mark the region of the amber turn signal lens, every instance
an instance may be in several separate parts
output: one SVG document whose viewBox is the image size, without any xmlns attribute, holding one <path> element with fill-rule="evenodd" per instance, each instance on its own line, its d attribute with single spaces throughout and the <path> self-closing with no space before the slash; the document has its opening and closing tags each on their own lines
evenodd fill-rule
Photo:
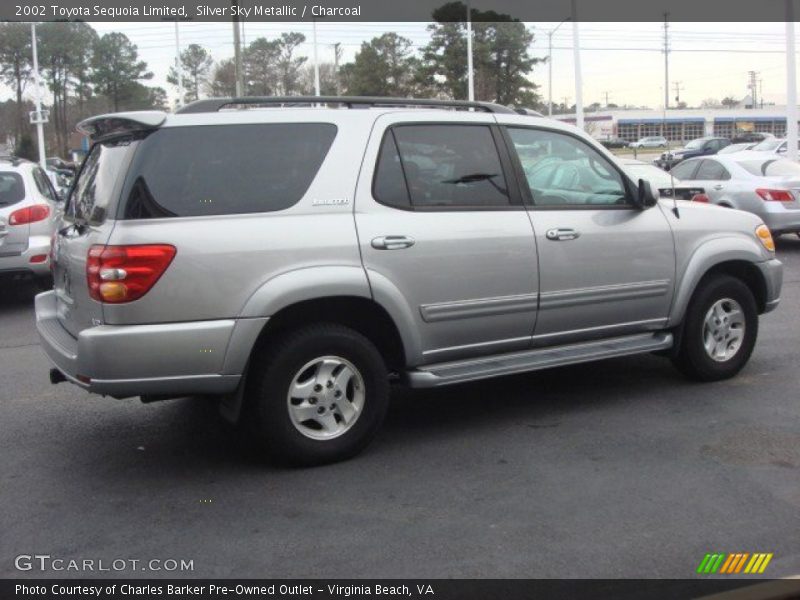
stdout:
<svg viewBox="0 0 800 600">
<path fill-rule="evenodd" d="M 100 294 L 104 301 L 111 302 L 117 302 L 124 301 L 128 295 L 128 290 L 125 284 L 120 282 L 105 282 L 99 285 L 99 290 Z"/>
<path fill-rule="evenodd" d="M 775 244 L 773 238 L 769 229 L 766 225 L 762 224 L 756 228 L 755 233 L 764 248 L 771 252 L 775 252 Z"/>
</svg>

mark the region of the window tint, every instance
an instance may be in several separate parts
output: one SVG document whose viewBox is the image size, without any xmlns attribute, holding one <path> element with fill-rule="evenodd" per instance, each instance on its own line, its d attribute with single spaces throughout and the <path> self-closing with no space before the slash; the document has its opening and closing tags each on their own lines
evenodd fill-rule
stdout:
<svg viewBox="0 0 800 600">
<path fill-rule="evenodd" d="M 410 199 L 399 154 L 393 133 L 390 129 L 384 135 L 374 181 L 373 193 L 375 198 L 387 205 L 405 208 L 410 207 Z"/>
<path fill-rule="evenodd" d="M 179 127 L 157 130 L 142 141 L 130 168 L 123 193 L 126 200 L 123 218 L 134 219 L 253 213 L 283 210 L 297 203 L 307 191 L 318 171 L 336 135 L 336 128 L 333 124 L 296 123 L 292 124 L 261 124 Z"/>
<path fill-rule="evenodd" d="M 698 165 L 698 161 L 684 161 L 675 166 L 671 170 L 672 174 L 677 178 L 683 180 L 689 180 L 694 179 L 693 174 Z"/>
<path fill-rule="evenodd" d="M 25 198 L 25 190 L 22 177 L 17 172 L 0 172 L 0 206 L 7 206 L 15 204 Z"/>
<path fill-rule="evenodd" d="M 462 125 L 414 125 L 410 126 L 397 126 L 385 134 L 375 182 L 374 193 L 378 201 L 395 206 L 407 204 L 398 185 L 408 186 L 406 193 L 413 207 L 442 207 L 509 206 L 507 185 L 494 139 L 488 126 Z M 399 162 L 405 182 L 400 182 L 397 169 Z M 393 150 L 389 141 L 392 137 L 397 147 Z"/>
<path fill-rule="evenodd" d="M 725 180 L 730 179 L 730 176 L 726 169 L 719 163 L 713 160 L 703 160 L 694 178 L 697 180 Z"/>
<path fill-rule="evenodd" d="M 518 154 L 536 206 L 577 205 L 627 205 L 627 196 L 622 177 L 607 159 L 583 141 L 566 134 L 541 130 L 509 128 L 510 135 Z"/>
<path fill-rule="evenodd" d="M 95 144 L 85 159 L 70 196 L 65 214 L 68 218 L 84 220 L 92 224 L 99 224 L 105 220 L 115 184 L 129 153 L 139 142 L 129 138 L 126 138 Z"/>
</svg>

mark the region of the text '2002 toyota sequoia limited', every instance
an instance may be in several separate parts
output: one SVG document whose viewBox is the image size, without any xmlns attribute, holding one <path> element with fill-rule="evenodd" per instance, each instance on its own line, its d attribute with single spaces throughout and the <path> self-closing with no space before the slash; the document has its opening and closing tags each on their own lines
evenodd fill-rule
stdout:
<svg viewBox="0 0 800 600">
<path fill-rule="evenodd" d="M 387 411 L 391 373 L 411 387 L 432 387 L 612 357 L 653 352 L 665 354 L 690 378 L 707 381 L 733 377 L 747 361 L 756 342 L 759 315 L 777 306 L 783 273 L 769 231 L 755 215 L 696 203 L 660 201 L 648 181 L 634 181 L 604 148 L 574 127 L 491 104 L 367 98 L 242 98 L 202 100 L 170 115 L 160 112 L 121 113 L 90 118 L 79 126 L 94 142 L 74 185 L 53 246 L 54 290 L 36 297 L 37 327 L 56 382 L 68 380 L 94 393 L 148 400 L 197 394 L 221 396 L 224 415 L 243 424 L 273 457 L 298 464 L 324 463 L 355 455 L 373 438 Z"/>
</svg>

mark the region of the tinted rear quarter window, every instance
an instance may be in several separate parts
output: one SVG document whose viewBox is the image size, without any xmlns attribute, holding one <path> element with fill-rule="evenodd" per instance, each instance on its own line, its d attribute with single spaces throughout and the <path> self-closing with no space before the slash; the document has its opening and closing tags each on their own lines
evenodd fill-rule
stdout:
<svg viewBox="0 0 800 600">
<path fill-rule="evenodd" d="M 24 183 L 22 178 L 19 173 L 5 171 L 7 172 L 0 172 L 0 207 L 10 206 L 19 202 L 24 199 L 25 195 Z"/>
<path fill-rule="evenodd" d="M 686 161 L 679 164 L 672 168 L 673 176 L 682 180 L 689 180 L 693 179 L 693 174 L 696 169 L 698 165 L 698 161 Z"/>
<path fill-rule="evenodd" d="M 154 132 L 142 141 L 129 170 L 123 194 L 126 200 L 122 218 L 135 219 L 257 213 L 283 210 L 296 204 L 306 193 L 330 149 L 337 130 L 334 124 L 308 123 L 287 124 L 255 124 L 200 126 L 166 128 Z"/>
</svg>

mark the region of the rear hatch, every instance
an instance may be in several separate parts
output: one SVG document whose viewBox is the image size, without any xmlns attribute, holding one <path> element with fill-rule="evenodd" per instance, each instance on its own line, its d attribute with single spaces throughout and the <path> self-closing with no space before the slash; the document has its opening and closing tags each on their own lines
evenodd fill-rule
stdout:
<svg viewBox="0 0 800 600">
<path fill-rule="evenodd" d="M 53 255 L 53 275 L 59 321 L 75 337 L 84 329 L 103 323 L 103 305 L 90 296 L 86 274 L 87 256 L 93 245 L 106 245 L 114 225 L 114 214 L 127 166 L 138 140 L 134 135 L 126 135 L 94 144 L 78 174 L 54 240 Z"/>
<path fill-rule="evenodd" d="M 0 170 L 0 258 L 7 256 L 18 256 L 27 249 L 30 228 L 29 224 L 13 225 L 11 215 L 16 211 L 25 206 L 25 185 L 22 175 L 17 172 Z M 3 266 L 0 262 L 0 270 Z"/>
</svg>

